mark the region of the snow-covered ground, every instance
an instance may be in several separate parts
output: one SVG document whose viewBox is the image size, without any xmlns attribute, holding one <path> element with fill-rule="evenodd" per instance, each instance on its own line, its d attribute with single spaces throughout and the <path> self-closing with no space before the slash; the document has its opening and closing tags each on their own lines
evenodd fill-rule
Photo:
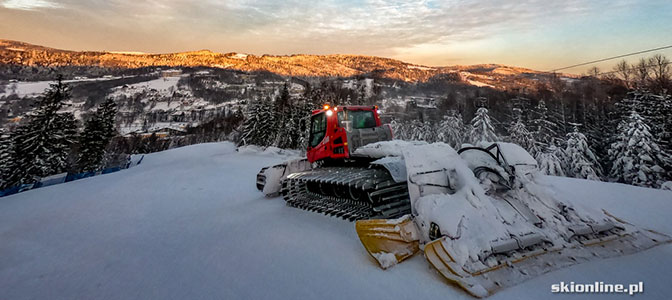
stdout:
<svg viewBox="0 0 672 300">
<path fill-rule="evenodd" d="M 125 92 L 132 95 L 133 91 L 141 91 L 153 89 L 159 91 L 166 91 L 172 93 L 177 88 L 176 86 L 182 76 L 173 76 L 171 77 L 163 77 L 156 79 L 148 81 L 131 84 L 126 87 L 117 87 L 115 92 L 113 95 L 120 92 Z"/>
<path fill-rule="evenodd" d="M 475 86 L 480 87 L 489 87 L 493 88 L 495 87 L 489 84 L 473 80 L 467 80 L 468 83 Z"/>
<path fill-rule="evenodd" d="M 15 94 L 20 97 L 33 96 L 39 95 L 43 93 L 50 85 L 56 81 L 21 81 L 19 82 L 12 82 L 6 85 L 4 93 L 0 93 L 0 97 L 9 96 Z M 69 83 L 81 82 L 90 81 L 101 81 L 112 80 L 122 78 L 109 76 L 108 77 L 92 78 L 86 78 L 70 80 L 65 80 L 62 82 Z"/>
<path fill-rule="evenodd" d="M 353 223 L 285 206 L 281 198 L 266 199 L 255 188 L 255 174 L 262 166 L 281 161 L 292 153 L 263 152 L 250 148 L 237 152 L 232 143 L 214 143 L 191 146 L 147 155 L 141 165 L 124 171 L 25 192 L 0 199 L 0 299 L 357 299 L 474 299 L 459 288 L 446 284 L 420 254 L 386 271 L 381 270 L 360 244 Z M 552 272 L 495 294 L 492 299 L 587 298 L 632 298 L 627 295 L 601 294 L 551 294 L 551 284 L 566 282 L 644 283 L 645 292 L 633 297 L 644 299 L 668 299 L 672 291 L 669 281 L 672 275 L 672 245 L 664 245 L 633 255 L 587 263 Z M 547 177 L 542 180 L 562 199 L 583 199 L 589 206 L 606 207 L 612 213 L 638 225 L 672 235 L 672 192 L 639 188 L 623 185 L 562 178 Z"/>
</svg>

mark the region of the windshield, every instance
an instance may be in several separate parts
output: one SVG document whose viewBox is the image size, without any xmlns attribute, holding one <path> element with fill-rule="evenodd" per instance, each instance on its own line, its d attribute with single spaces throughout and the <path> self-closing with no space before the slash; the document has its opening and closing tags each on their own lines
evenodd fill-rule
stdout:
<svg viewBox="0 0 672 300">
<path fill-rule="evenodd" d="M 342 110 L 338 112 L 339 123 L 341 123 L 343 127 L 350 128 L 358 129 L 365 128 L 371 128 L 376 127 L 376 123 L 373 111 L 367 110 Z"/>
<path fill-rule="evenodd" d="M 310 141 L 310 147 L 315 147 L 321 142 L 324 137 L 326 133 L 327 121 L 325 113 L 320 113 L 311 117 L 311 121 L 310 132 L 309 143 Z"/>
</svg>

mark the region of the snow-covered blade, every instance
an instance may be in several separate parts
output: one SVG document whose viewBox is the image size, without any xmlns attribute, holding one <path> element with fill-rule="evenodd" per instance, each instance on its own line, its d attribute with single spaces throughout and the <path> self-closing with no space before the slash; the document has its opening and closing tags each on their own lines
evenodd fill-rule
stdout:
<svg viewBox="0 0 672 300">
<path fill-rule="evenodd" d="M 356 231 L 362 243 L 367 251 L 379 264 L 384 270 L 412 256 L 419 251 L 419 243 L 417 230 L 409 215 L 398 219 L 390 220 L 381 219 L 361 220 L 356 222 Z"/>
<path fill-rule="evenodd" d="M 441 143 L 418 145 L 396 143 L 390 155 L 401 154 L 406 166 L 409 194 L 413 212 L 412 216 L 420 244 L 424 244 L 425 256 L 443 277 L 457 284 L 474 296 L 483 297 L 491 294 L 502 288 L 512 286 L 530 278 L 556 269 L 598 258 L 613 257 L 638 252 L 671 240 L 669 236 L 638 228 L 603 211 L 582 206 L 581 199 L 561 201 L 549 192 L 547 187 L 535 180 L 538 175 L 535 161 L 525 150 L 514 144 L 499 143 L 484 145 L 479 149 L 461 149 L 460 154 L 448 145 Z M 389 253 L 373 249 L 377 256 L 389 258 Z M 383 143 L 371 145 L 378 150 L 388 148 Z M 380 228 L 377 234 L 382 235 L 389 228 Z"/>
<path fill-rule="evenodd" d="M 662 243 L 670 241 L 670 237 L 653 231 L 643 230 L 644 231 L 626 232 L 600 237 L 589 240 L 577 241 L 569 245 L 531 250 L 517 255 L 501 259 L 496 265 L 488 266 L 479 264 L 478 269 L 473 265 L 462 265 L 452 257 L 458 257 L 460 249 L 459 242 L 445 237 L 427 244 L 424 249 L 425 256 L 430 263 L 443 277 L 465 289 L 468 293 L 476 297 L 484 297 L 492 294 L 501 289 L 518 284 L 526 280 L 557 269 L 600 258 L 614 257 L 631 254 L 648 249 Z"/>
</svg>

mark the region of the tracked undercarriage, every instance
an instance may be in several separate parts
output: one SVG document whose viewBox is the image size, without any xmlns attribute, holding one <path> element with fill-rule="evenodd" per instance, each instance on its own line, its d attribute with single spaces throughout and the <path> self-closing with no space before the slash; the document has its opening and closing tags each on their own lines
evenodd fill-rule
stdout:
<svg viewBox="0 0 672 300">
<path fill-rule="evenodd" d="M 378 218 L 394 218 L 411 212 L 406 182 L 396 182 L 385 168 L 343 167 L 325 167 L 323 168 L 290 174 L 282 182 L 281 193 L 289 206 L 343 218 L 352 221 L 361 219 Z"/>
</svg>

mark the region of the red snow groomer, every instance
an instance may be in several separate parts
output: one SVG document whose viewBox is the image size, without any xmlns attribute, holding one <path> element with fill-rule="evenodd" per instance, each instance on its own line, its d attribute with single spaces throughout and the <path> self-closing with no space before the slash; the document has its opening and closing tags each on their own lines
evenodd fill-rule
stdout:
<svg viewBox="0 0 672 300">
<path fill-rule="evenodd" d="M 334 106 L 324 105 L 323 109 L 313 111 L 309 123 L 309 139 L 307 149 L 307 159 L 289 161 L 279 165 L 263 168 L 257 176 L 257 187 L 267 195 L 282 194 L 288 205 L 299 208 L 323 213 L 344 218 L 349 220 L 366 219 L 373 217 L 396 217 L 410 212 L 410 204 L 406 187 L 405 178 L 395 178 L 383 165 L 370 163 L 376 159 L 356 152 L 358 148 L 373 143 L 392 140 L 393 135 L 390 126 L 381 124 L 378 106 Z M 311 169 L 313 162 L 317 166 Z"/>
<path fill-rule="evenodd" d="M 312 163 L 320 161 L 333 163 L 349 159 L 357 160 L 357 155 L 353 153 L 357 148 L 370 143 L 392 140 L 392 131 L 388 125 L 383 126 L 380 120 L 377 106 L 337 106 L 332 108 L 325 104 L 322 110 L 313 110 L 310 121 L 309 142 L 307 149 L 307 160 Z"/>
<path fill-rule="evenodd" d="M 264 168 L 257 174 L 257 187 L 267 195 L 282 194 L 288 205 L 357 221 L 355 227 L 360 240 L 369 253 L 384 270 L 422 251 L 428 262 L 446 279 L 456 284 L 475 297 L 483 297 L 550 271 L 599 258 L 616 257 L 644 250 L 672 240 L 670 236 L 631 225 L 603 210 L 584 205 L 585 199 L 576 199 L 563 193 L 562 186 L 556 186 L 539 172 L 536 160 L 523 148 L 512 143 L 479 141 L 474 145 L 465 145 L 457 151 L 445 143 L 408 142 L 393 140 L 390 127 L 381 124 L 376 106 L 326 107 L 311 114 L 307 157 Z"/>
</svg>

